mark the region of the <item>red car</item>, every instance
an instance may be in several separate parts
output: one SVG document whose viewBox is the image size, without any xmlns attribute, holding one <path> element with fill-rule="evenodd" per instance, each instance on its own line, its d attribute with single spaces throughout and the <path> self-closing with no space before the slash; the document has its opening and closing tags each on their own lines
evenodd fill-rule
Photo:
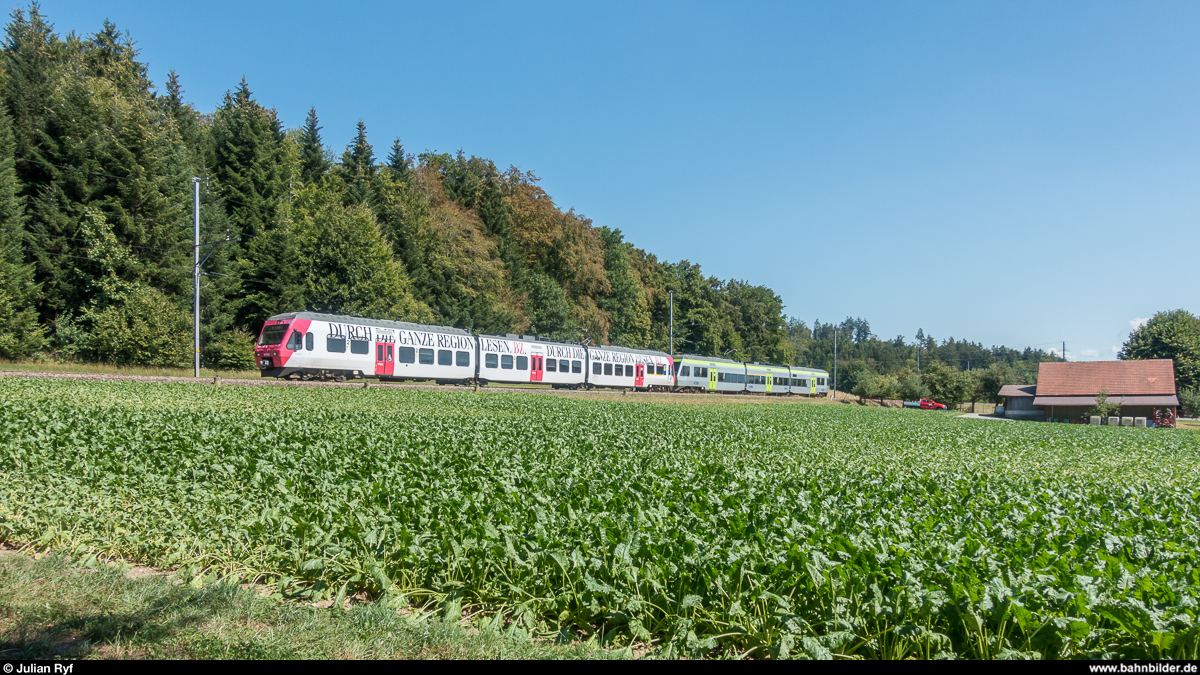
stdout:
<svg viewBox="0 0 1200 675">
<path fill-rule="evenodd" d="M 903 403 L 905 407 L 932 410 L 947 410 L 948 408 L 945 404 L 941 404 L 931 399 L 922 399 L 918 402 L 907 401 Z"/>
</svg>

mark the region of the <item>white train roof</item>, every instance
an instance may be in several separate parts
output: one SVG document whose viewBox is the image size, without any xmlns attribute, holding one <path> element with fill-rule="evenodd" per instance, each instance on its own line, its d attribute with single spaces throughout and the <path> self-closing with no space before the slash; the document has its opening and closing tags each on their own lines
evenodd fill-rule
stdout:
<svg viewBox="0 0 1200 675">
<path fill-rule="evenodd" d="M 395 321 L 372 319 L 359 316 L 347 315 L 338 315 L 309 312 L 294 312 L 272 316 L 267 320 L 305 319 L 338 323 L 425 332 L 451 334 L 472 337 L 471 333 L 462 329 L 444 326 L 434 326 Z"/>
<path fill-rule="evenodd" d="M 646 349 L 630 348 L 612 345 L 593 345 L 588 347 L 590 350 L 604 350 L 616 352 L 651 355 L 656 356 L 670 358 L 670 355 L 664 352 L 654 350 Z"/>
</svg>

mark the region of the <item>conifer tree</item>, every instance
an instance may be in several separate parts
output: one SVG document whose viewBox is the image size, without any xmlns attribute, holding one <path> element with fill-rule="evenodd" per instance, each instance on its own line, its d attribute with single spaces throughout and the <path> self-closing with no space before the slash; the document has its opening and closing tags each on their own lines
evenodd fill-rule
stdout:
<svg viewBox="0 0 1200 675">
<path fill-rule="evenodd" d="M 345 199 L 347 204 L 362 204 L 370 202 L 376 169 L 375 160 L 372 147 L 367 139 L 365 123 L 360 120 L 357 124 L 356 137 L 343 154 L 340 170 L 346 185 Z"/>
<path fill-rule="evenodd" d="M 304 124 L 299 135 L 301 160 L 300 179 L 305 184 L 317 182 L 329 171 L 330 164 L 319 133 L 321 128 L 314 106 L 308 113 Z"/>
<path fill-rule="evenodd" d="M 411 158 L 406 155 L 403 147 L 398 137 L 394 141 L 386 161 L 392 175 L 396 180 L 405 181 L 409 179 L 411 171 Z"/>
<path fill-rule="evenodd" d="M 255 101 L 244 78 L 233 93 L 226 93 L 222 107 L 215 113 L 209 134 L 209 164 L 216 192 L 227 200 L 228 212 L 235 227 L 245 236 L 253 237 L 271 228 L 286 188 L 283 160 L 284 135 L 275 111 L 264 108 Z"/>
<path fill-rule="evenodd" d="M 38 317 L 34 306 L 38 293 L 38 288 L 34 281 L 33 265 L 24 264 L 25 240 L 22 229 L 22 210 L 18 194 L 16 173 L 14 169 L 14 145 L 11 123 L 7 113 L 0 108 L 0 357 L 14 359 L 28 356 L 42 348 L 45 330 L 38 323 Z"/>
</svg>

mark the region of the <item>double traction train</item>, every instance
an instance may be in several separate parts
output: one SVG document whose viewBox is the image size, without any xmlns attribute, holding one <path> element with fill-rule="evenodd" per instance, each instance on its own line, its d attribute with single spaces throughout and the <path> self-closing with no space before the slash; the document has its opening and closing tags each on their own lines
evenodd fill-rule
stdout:
<svg viewBox="0 0 1200 675">
<path fill-rule="evenodd" d="M 275 315 L 265 322 L 254 354 L 263 377 L 332 378 L 336 379 L 374 377 L 384 380 L 431 380 L 445 384 L 540 383 L 559 388 L 604 387 L 662 391 L 754 392 L 775 395 L 825 395 L 829 390 L 826 370 L 738 362 L 722 358 L 688 355 L 674 357 L 659 351 L 611 346 L 589 346 L 518 335 L 473 335 L 463 329 L 306 312 Z"/>
</svg>

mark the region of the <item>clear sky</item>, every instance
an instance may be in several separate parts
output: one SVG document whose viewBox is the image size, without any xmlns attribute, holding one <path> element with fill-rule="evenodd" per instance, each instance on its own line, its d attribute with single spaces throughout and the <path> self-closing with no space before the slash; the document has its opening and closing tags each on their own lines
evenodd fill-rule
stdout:
<svg viewBox="0 0 1200 675">
<path fill-rule="evenodd" d="M 1177 307 L 1200 313 L 1200 2 L 797 2 L 763 3 L 639 2 L 201 3 L 44 0 L 40 8 L 60 33 L 97 31 L 106 17 L 131 34 L 156 84 L 176 69 L 190 103 L 210 113 L 244 75 L 257 99 L 295 128 L 315 105 L 327 145 L 341 155 L 361 118 L 380 157 L 398 135 L 409 152 L 459 150 L 536 173 L 557 204 L 624 232 L 627 239 L 666 260 L 699 262 L 707 274 L 769 286 L 782 296 L 788 315 L 827 322 L 861 315 L 882 338 L 928 334 L 1017 347 L 1051 348 L 1066 339 L 1069 359 L 1111 359 L 1137 320 Z"/>
</svg>

